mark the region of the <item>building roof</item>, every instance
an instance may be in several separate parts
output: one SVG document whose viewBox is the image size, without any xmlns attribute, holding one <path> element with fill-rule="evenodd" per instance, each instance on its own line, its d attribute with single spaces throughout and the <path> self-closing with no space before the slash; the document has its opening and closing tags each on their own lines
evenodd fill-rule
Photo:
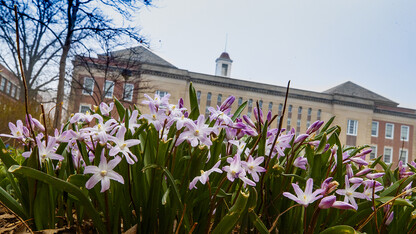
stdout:
<svg viewBox="0 0 416 234">
<path fill-rule="evenodd" d="M 167 67 L 176 68 L 175 66 L 160 57 L 153 52 L 146 48 L 142 46 L 136 46 L 138 47 L 134 47 L 116 51 L 111 52 L 110 54 L 118 59 L 128 59 L 136 61 L 143 63 L 162 66 Z"/>
<path fill-rule="evenodd" d="M 357 97 L 374 101 L 376 105 L 377 104 L 379 105 L 394 106 L 398 106 L 398 103 L 395 102 L 380 95 L 360 86 L 350 81 L 341 84 L 325 91 L 322 93 L 326 93 L 330 94 L 348 96 L 353 97 Z"/>
</svg>

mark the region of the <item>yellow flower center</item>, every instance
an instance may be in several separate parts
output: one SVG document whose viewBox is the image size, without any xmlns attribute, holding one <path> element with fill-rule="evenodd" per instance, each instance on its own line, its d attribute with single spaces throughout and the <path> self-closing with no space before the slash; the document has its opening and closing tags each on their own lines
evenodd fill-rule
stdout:
<svg viewBox="0 0 416 234">
<path fill-rule="evenodd" d="M 154 113 L 152 116 L 153 120 L 156 120 L 156 115 Z"/>
<path fill-rule="evenodd" d="M 204 173 L 204 171 L 202 170 L 200 170 L 202 176 Z"/>
<path fill-rule="evenodd" d="M 194 135 L 197 136 L 199 135 L 199 130 L 195 130 L 195 131 Z"/>
<path fill-rule="evenodd" d="M 249 169 L 252 170 L 254 169 L 254 166 L 250 165 L 252 166 L 249 166 Z"/>
<path fill-rule="evenodd" d="M 351 196 L 353 194 L 350 192 L 346 192 L 346 195 Z"/>
<path fill-rule="evenodd" d="M 100 173 L 101 176 L 103 177 L 107 175 L 107 171 L 106 170 L 102 170 Z"/>
<path fill-rule="evenodd" d="M 307 200 L 307 196 L 305 195 L 303 195 L 303 199 L 306 200 Z"/>
<path fill-rule="evenodd" d="M 125 143 L 123 143 L 120 147 L 121 150 L 125 150 L 123 149 L 128 145 Z"/>
</svg>

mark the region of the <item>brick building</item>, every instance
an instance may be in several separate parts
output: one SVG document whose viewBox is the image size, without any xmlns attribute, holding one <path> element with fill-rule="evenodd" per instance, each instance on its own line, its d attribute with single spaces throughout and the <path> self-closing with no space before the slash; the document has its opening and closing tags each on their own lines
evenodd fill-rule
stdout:
<svg viewBox="0 0 416 234">
<path fill-rule="evenodd" d="M 117 56 L 121 59 L 111 59 L 112 63 L 107 63 L 110 72 L 120 74 L 113 80 L 107 78 L 104 67 L 90 71 L 75 60 L 74 77 L 69 107 L 70 112 L 86 111 L 98 102 L 94 102 L 94 96 L 104 96 L 103 101 L 110 101 L 113 95 L 127 104 L 135 104 L 140 105 L 144 93 L 157 93 L 162 96 L 167 93 L 171 93 L 171 101 L 184 97 L 185 104 L 189 106 L 189 86 L 192 81 L 196 90 L 201 113 L 208 115 L 207 107 L 218 105 L 230 95 L 236 96 L 236 102 L 233 107 L 233 111 L 246 100 L 249 104 L 243 113 L 251 116 L 256 100 L 264 112 L 271 110 L 273 114 L 281 115 L 286 87 L 242 80 L 235 78 L 231 78 L 231 69 L 232 61 L 228 53 L 224 52 L 216 61 L 216 75 L 203 74 L 178 68 L 143 47 L 136 47 L 114 52 L 109 56 Z M 415 144 L 416 110 L 399 107 L 397 103 L 349 81 L 323 92 L 318 92 L 296 89 L 291 89 L 289 95 L 287 113 L 284 117 L 284 127 L 289 128 L 294 127 L 297 132 L 305 132 L 311 123 L 317 120 L 329 120 L 332 116 L 336 116 L 334 123 L 342 128 L 341 141 L 345 146 L 360 146 L 370 144 L 374 151 L 369 157 L 373 158 L 380 155 L 384 155 L 383 160 L 387 163 L 397 164 L 399 160 L 406 162 L 416 159 Z M 127 69 L 120 66 L 127 59 L 136 61 L 135 65 Z M 139 88 L 144 80 L 148 84 L 144 90 Z M 95 62 L 109 58 L 98 56 Z M 90 78 L 93 73 L 97 78 Z M 128 78 L 122 74 L 129 74 Z"/>
</svg>

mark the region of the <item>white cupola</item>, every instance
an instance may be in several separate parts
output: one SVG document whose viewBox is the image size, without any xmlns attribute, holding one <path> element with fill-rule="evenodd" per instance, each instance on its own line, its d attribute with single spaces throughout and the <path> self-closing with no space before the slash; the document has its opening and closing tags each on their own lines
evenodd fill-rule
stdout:
<svg viewBox="0 0 416 234">
<path fill-rule="evenodd" d="M 230 77 L 231 71 L 231 66 L 233 61 L 231 60 L 229 55 L 227 52 L 223 52 L 220 56 L 220 57 L 216 59 L 216 70 L 215 75 L 218 76 Z"/>
</svg>

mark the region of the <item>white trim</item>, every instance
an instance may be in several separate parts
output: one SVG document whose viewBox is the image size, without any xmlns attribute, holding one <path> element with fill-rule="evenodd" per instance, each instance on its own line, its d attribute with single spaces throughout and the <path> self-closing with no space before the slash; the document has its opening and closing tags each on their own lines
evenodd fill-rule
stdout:
<svg viewBox="0 0 416 234">
<path fill-rule="evenodd" d="M 404 166 L 406 166 L 408 162 L 408 149 L 399 149 L 399 154 L 398 161 L 400 161 L 401 154 L 402 150 L 404 152 L 406 152 L 406 156 L 404 164 Z"/>
<path fill-rule="evenodd" d="M 357 136 L 358 128 L 358 120 L 354 120 L 348 119 L 347 122 L 347 132 L 346 134 L 348 135 Z M 352 122 L 355 124 L 351 127 L 353 127 L 353 131 L 351 133 L 350 130 L 350 123 Z"/>
<path fill-rule="evenodd" d="M 393 148 L 394 147 L 389 147 L 385 146 L 384 149 L 383 156 L 383 160 L 386 164 L 390 164 L 392 163 L 393 155 L 393 151 L 394 153 Z M 389 163 L 388 161 L 387 163 L 385 159 L 386 149 L 390 149 L 390 153 L 391 152 Z"/>
<path fill-rule="evenodd" d="M 371 130 L 371 136 L 374 137 L 378 137 L 379 127 L 379 122 L 377 121 L 372 121 Z M 377 127 L 376 128 L 376 133 L 374 136 L 372 130 L 373 123 L 376 123 Z"/>
<path fill-rule="evenodd" d="M 409 141 L 409 137 L 410 127 L 406 125 L 401 125 L 400 140 L 403 141 Z M 404 127 L 407 128 L 407 134 L 406 138 L 402 138 L 402 132 Z"/>
<path fill-rule="evenodd" d="M 394 139 L 394 124 L 392 123 L 386 123 L 385 130 L 385 138 L 388 139 Z M 389 125 L 393 126 L 392 127 L 391 137 L 388 137 L 387 134 L 387 126 Z"/>
<path fill-rule="evenodd" d="M 103 90 L 104 92 L 104 97 L 107 98 L 111 98 L 113 97 L 114 89 L 114 81 L 110 81 L 106 80 L 104 84 Z M 111 82 L 110 87 L 105 87 L 107 86 L 106 84 Z"/>
<path fill-rule="evenodd" d="M 79 109 L 79 111 L 77 112 L 81 113 L 83 112 L 81 112 L 82 108 L 83 107 L 89 107 L 87 108 L 91 109 L 91 104 L 87 104 L 83 103 L 84 104 L 80 104 Z"/>
<path fill-rule="evenodd" d="M 83 87 L 82 92 L 82 94 L 87 95 L 92 95 L 94 90 L 94 83 L 95 83 L 93 78 L 89 77 L 84 77 Z M 86 80 L 88 79 L 92 81 L 92 84 L 91 91 L 89 94 L 86 90 L 86 86 L 85 88 Z"/>
<path fill-rule="evenodd" d="M 372 145 L 370 146 L 372 150 L 372 151 L 369 155 L 369 159 L 372 160 L 377 158 L 378 157 L 377 153 L 378 147 L 377 145 Z M 374 154 L 374 158 L 371 158 L 371 154 Z"/>
</svg>

